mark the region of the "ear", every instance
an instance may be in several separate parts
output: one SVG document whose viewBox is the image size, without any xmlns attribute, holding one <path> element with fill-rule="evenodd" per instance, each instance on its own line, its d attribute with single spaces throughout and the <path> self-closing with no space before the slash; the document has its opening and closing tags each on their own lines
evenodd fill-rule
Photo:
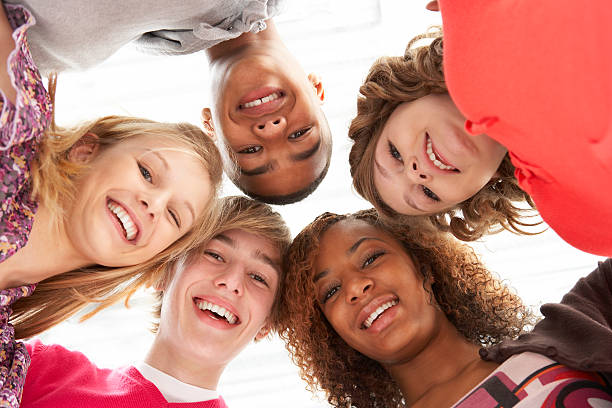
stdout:
<svg viewBox="0 0 612 408">
<path fill-rule="evenodd" d="M 429 1 L 427 5 L 426 4 L 426 9 L 432 11 L 440 11 L 438 1 L 436 0 L 432 1 Z"/>
<path fill-rule="evenodd" d="M 324 102 L 325 96 L 323 84 L 319 75 L 314 73 L 310 73 L 309 75 L 308 73 L 308 79 L 311 83 L 315 89 L 317 97 L 318 97 L 322 104 Z"/>
<path fill-rule="evenodd" d="M 85 164 L 89 163 L 97 154 L 99 149 L 99 139 L 97 135 L 93 133 L 88 132 L 79 139 L 71 148 L 68 154 L 68 159 L 74 163 Z"/>
<path fill-rule="evenodd" d="M 204 128 L 204 133 L 214 141 L 216 140 L 216 133 L 214 128 L 214 124 L 212 120 L 212 116 L 210 108 L 204 107 L 201 112 L 201 116 L 202 124 Z"/>
<path fill-rule="evenodd" d="M 259 331 L 255 337 L 255 341 L 258 341 L 266 337 L 271 332 L 272 328 L 269 322 L 267 320 L 266 322 Z"/>
</svg>

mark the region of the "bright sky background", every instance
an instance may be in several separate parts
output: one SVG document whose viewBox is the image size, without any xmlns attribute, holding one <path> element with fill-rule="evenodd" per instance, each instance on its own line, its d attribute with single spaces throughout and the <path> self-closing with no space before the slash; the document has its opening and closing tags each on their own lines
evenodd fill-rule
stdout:
<svg viewBox="0 0 612 408">
<path fill-rule="evenodd" d="M 352 190 L 348 164 L 349 143 L 347 136 L 348 125 L 355 113 L 358 89 L 369 67 L 379 55 L 402 55 L 409 38 L 440 22 L 439 14 L 425 11 L 425 1 L 371 0 L 293 0 L 288 2 L 286 12 L 275 20 L 287 46 L 297 55 L 307 72 L 316 71 L 322 76 L 326 91 L 325 109 L 334 135 L 333 159 L 328 176 L 314 194 L 302 202 L 278 208 L 295 235 L 316 216 L 325 211 L 344 213 L 370 207 Z M 64 125 L 108 114 L 121 114 L 141 116 L 161 121 L 187 121 L 199 125 L 200 109 L 209 103 L 207 60 L 203 54 L 180 57 L 149 57 L 127 47 L 102 65 L 84 73 L 63 73 L 59 76 L 56 112 L 58 123 Z M 559 300 L 578 278 L 590 272 L 599 258 L 573 249 L 549 231 L 538 236 L 526 237 L 503 233 L 473 244 L 489 267 L 510 283 L 529 305 Z M 231 408 L 260 406 L 275 407 L 327 407 L 324 399 L 313 399 L 288 358 L 281 341 L 275 338 L 248 347 L 228 368 L 222 378 L 219 389 Z M 152 339 L 148 330 L 151 320 L 148 293 L 142 293 L 135 298 L 130 309 L 117 305 L 83 324 L 72 319 L 42 335 L 45 343 L 58 343 L 83 352 L 100 366 L 114 367 L 128 364 L 143 357 Z M 226 180 L 223 194 L 237 194 L 238 190 Z"/>
</svg>

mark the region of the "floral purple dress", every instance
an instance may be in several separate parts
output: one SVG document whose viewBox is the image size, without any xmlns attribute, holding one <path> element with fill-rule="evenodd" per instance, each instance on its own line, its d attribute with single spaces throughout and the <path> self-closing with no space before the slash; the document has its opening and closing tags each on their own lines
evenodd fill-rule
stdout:
<svg viewBox="0 0 612 408">
<path fill-rule="evenodd" d="M 11 256 L 26 244 L 37 206 L 30 196 L 30 169 L 29 164 L 35 155 L 37 147 L 51 119 L 52 105 L 39 73 L 31 57 L 26 37 L 26 30 L 35 23 L 33 16 L 21 6 L 5 5 L 8 19 L 14 29 L 13 36 L 15 47 L 8 59 L 9 74 L 17 94 L 15 104 L 5 98 L 4 94 L 0 91 L 0 174 L 2 182 L 0 186 L 0 262 Z M 15 341 L 13 327 L 8 321 L 12 311 L 11 306 L 18 298 L 31 295 L 36 285 L 28 285 L 20 287 L 0 290 L 0 407 L 18 407 L 30 358 L 23 343 Z"/>
</svg>

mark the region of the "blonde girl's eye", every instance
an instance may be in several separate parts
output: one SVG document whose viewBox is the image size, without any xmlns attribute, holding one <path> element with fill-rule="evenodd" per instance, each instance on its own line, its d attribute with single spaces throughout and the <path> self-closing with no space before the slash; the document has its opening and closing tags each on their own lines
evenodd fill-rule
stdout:
<svg viewBox="0 0 612 408">
<path fill-rule="evenodd" d="M 174 222 L 179 229 L 180 227 L 180 221 L 178 215 L 172 210 L 168 209 L 168 211 Z"/>
<path fill-rule="evenodd" d="M 138 162 L 138 167 L 140 172 L 142 176 L 147 182 L 152 183 L 152 176 L 149 170 L 145 167 L 139 163 Z"/>
</svg>

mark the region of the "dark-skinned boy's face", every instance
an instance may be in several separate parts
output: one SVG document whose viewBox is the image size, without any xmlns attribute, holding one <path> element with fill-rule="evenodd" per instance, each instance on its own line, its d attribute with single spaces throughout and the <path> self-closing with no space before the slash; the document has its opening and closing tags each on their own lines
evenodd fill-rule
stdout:
<svg viewBox="0 0 612 408">
<path fill-rule="evenodd" d="M 264 48 L 252 50 L 235 58 L 232 62 L 226 64 L 223 73 L 215 78 L 215 110 L 214 115 L 217 133 L 227 148 L 233 152 L 239 169 L 238 178 L 233 181 L 243 189 L 260 196 L 282 196 L 304 189 L 318 177 L 326 166 L 331 146 L 331 136 L 321 109 L 323 98 L 323 88 L 316 75 L 306 75 L 298 64 L 282 50 Z"/>
</svg>

